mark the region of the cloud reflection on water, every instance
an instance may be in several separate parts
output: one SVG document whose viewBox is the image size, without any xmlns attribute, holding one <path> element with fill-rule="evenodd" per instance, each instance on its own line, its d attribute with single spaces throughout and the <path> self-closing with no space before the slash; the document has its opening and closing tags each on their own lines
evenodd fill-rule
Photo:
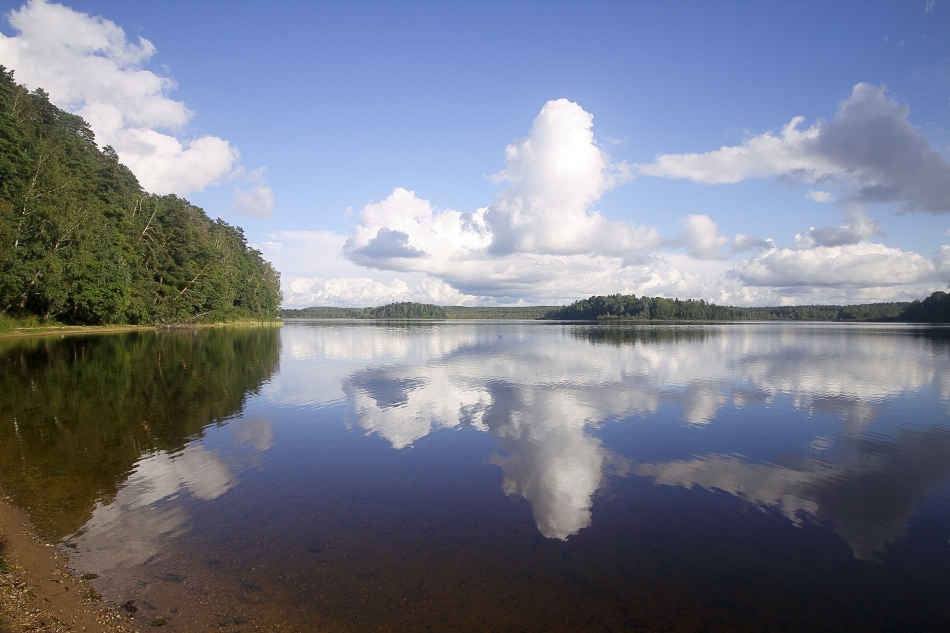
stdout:
<svg viewBox="0 0 950 633">
<path fill-rule="evenodd" d="M 299 373 L 319 374 L 321 389 L 337 384 L 360 429 L 386 439 L 395 449 L 406 449 L 435 430 L 465 426 L 492 433 L 499 451 L 492 461 L 503 470 L 503 492 L 527 499 L 539 530 L 545 537 L 565 539 L 590 525 L 594 494 L 603 486 L 608 466 L 626 459 L 612 454 L 591 431 L 606 421 L 656 413 L 667 403 L 679 409 L 684 423 L 698 426 L 713 425 L 724 406 L 768 411 L 780 397 L 806 416 L 831 412 L 844 423 L 837 437 L 817 437 L 794 452 L 824 451 L 826 462 L 806 455 L 796 464 L 755 463 L 736 455 L 709 454 L 664 462 L 633 465 L 631 471 L 662 484 L 723 490 L 762 506 L 775 507 L 797 524 L 804 514 L 831 521 L 858 557 L 866 558 L 903 532 L 910 512 L 926 490 L 948 474 L 933 461 L 923 472 L 915 471 L 914 444 L 903 434 L 897 443 L 883 442 L 892 458 L 881 458 L 882 447 L 860 442 L 858 436 L 887 402 L 931 387 L 947 399 L 946 356 L 934 353 L 934 341 L 897 330 L 819 326 L 762 326 L 609 328 L 503 324 L 450 324 L 398 330 L 398 348 L 383 341 L 394 334 L 383 328 L 302 327 L 285 330 L 287 362 L 296 363 L 294 388 L 283 382 L 283 370 L 264 391 L 271 399 L 296 403 L 314 401 Z M 841 490 L 849 490 L 872 506 L 880 496 L 861 486 L 884 478 L 903 491 L 910 504 L 882 503 L 867 512 L 839 500 Z M 950 461 L 950 443 L 939 441 L 929 447 Z M 346 340 L 358 341 L 351 356 L 346 354 Z M 914 471 L 918 478 L 900 476 Z"/>
<path fill-rule="evenodd" d="M 100 573 L 109 569 L 140 565 L 161 551 L 163 541 L 185 530 L 189 520 L 186 510 L 179 505 L 163 505 L 162 502 L 186 492 L 201 500 L 213 500 L 224 494 L 235 485 L 235 479 L 229 468 L 215 455 L 198 444 L 192 444 L 173 454 L 163 451 L 157 451 L 141 459 L 113 499 L 97 502 L 91 516 L 75 539 L 84 568 L 92 569 Z"/>
<path fill-rule="evenodd" d="M 775 508 L 798 525 L 806 513 L 821 521 L 829 521 L 859 559 L 871 559 L 888 544 L 904 534 L 913 511 L 926 494 L 950 476 L 950 431 L 932 427 L 926 430 L 902 430 L 892 442 L 851 435 L 841 436 L 842 455 L 835 464 L 812 458 L 804 458 L 793 467 L 771 464 L 750 463 L 731 455 L 710 454 L 687 460 L 638 464 L 636 474 L 653 478 L 657 484 L 724 491 L 765 507 Z"/>
<path fill-rule="evenodd" d="M 112 498 L 97 502 L 90 518 L 72 540 L 82 567 L 100 573 L 121 568 L 127 569 L 143 564 L 163 551 L 167 540 L 188 531 L 191 519 L 184 505 L 168 502 L 184 494 L 202 501 L 210 501 L 220 498 L 236 486 L 241 465 L 233 459 L 228 462 L 196 441 L 175 452 L 159 450 L 146 455 L 135 464 L 134 469 Z M 273 426 L 270 420 L 262 418 L 232 420 L 231 432 L 235 444 L 248 447 L 259 453 L 270 449 L 273 442 Z"/>
</svg>

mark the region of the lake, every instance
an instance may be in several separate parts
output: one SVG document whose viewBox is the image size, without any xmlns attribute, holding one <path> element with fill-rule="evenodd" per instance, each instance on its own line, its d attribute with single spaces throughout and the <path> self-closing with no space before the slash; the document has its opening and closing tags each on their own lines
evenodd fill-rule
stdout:
<svg viewBox="0 0 950 633">
<path fill-rule="evenodd" d="M 161 616 L 174 631 L 759 631 L 945 631 L 950 622 L 950 328 L 897 325 L 843 324 L 602 325 L 537 322 L 428 322 L 300 321 L 275 329 L 226 329 L 0 341 L 0 485 L 30 516 L 44 536 L 59 541 L 76 571 L 99 574 L 93 584 L 106 600 L 134 605 L 143 624 Z"/>
</svg>

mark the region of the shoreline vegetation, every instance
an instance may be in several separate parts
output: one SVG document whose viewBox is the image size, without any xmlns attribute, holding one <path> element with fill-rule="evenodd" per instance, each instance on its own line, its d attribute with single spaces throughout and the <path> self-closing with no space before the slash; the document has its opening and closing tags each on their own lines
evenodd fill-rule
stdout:
<svg viewBox="0 0 950 633">
<path fill-rule="evenodd" d="M 605 322 L 624 321 L 801 321 L 950 323 L 950 294 L 938 290 L 922 301 L 878 303 L 851 305 L 817 305 L 758 307 L 721 306 L 700 300 L 689 299 L 685 300 L 619 294 L 591 297 L 563 306 L 526 306 L 492 307 L 442 306 L 409 302 L 403 302 L 368 308 L 350 308 L 321 306 L 299 309 L 281 309 L 282 319 L 483 319 L 568 320 Z"/>
<path fill-rule="evenodd" d="M 928 322 L 941 323 L 950 321 L 950 295 L 942 291 L 936 291 L 922 301 L 877 303 L 848 305 L 816 305 L 753 307 L 722 306 L 693 299 L 686 300 L 618 294 L 603 296 L 592 296 L 546 314 L 544 318 L 566 320 L 629 320 L 640 321 L 663 320 L 688 321 L 822 321 L 845 322 Z"/>
<path fill-rule="evenodd" d="M 280 301 L 279 274 L 247 241 L 242 228 L 209 217 L 202 209 L 177 196 L 148 194 L 110 146 L 99 147 L 86 121 L 55 107 L 42 89 L 30 90 L 14 81 L 13 72 L 0 65 L 0 330 L 10 330 L 9 322 L 35 321 L 34 325 L 60 324 L 96 326 L 147 325 L 277 319 Z"/>
</svg>

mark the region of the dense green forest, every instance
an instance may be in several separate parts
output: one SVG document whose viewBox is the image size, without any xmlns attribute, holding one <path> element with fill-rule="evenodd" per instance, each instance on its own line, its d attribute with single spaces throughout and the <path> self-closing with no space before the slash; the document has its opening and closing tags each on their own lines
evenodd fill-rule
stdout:
<svg viewBox="0 0 950 633">
<path fill-rule="evenodd" d="M 849 321 L 885 321 L 950 322 L 950 295 L 939 290 L 923 301 L 866 304 L 842 306 L 828 305 L 815 305 L 749 308 L 721 306 L 700 300 L 684 300 L 619 294 L 604 296 L 593 296 L 550 311 L 543 316 L 547 319 L 583 320 L 633 319 L 638 320 L 764 320 Z"/>
<path fill-rule="evenodd" d="M 942 291 L 938 291 L 933 293 L 927 298 L 922 301 L 915 301 L 909 304 L 902 313 L 900 320 L 915 322 L 933 322 L 946 323 L 950 322 L 950 294 Z"/>
<path fill-rule="evenodd" d="M 376 307 L 359 308 L 315 307 L 300 309 L 282 309 L 281 318 L 335 318 L 370 319 L 400 319 L 413 318 L 442 319 L 447 318 L 445 309 L 436 305 L 411 302 L 399 302 Z"/>
<path fill-rule="evenodd" d="M 0 66 L 0 317 L 36 317 L 68 323 L 149 323 L 276 318 L 280 300 L 279 275 L 246 241 L 242 230 L 219 220 L 211 220 L 203 210 L 178 197 L 151 195 L 143 191 L 132 172 L 120 163 L 112 147 L 99 148 L 89 127 L 83 120 L 52 105 L 43 90 L 30 91 L 15 82 L 12 71 Z"/>
<path fill-rule="evenodd" d="M 431 318 L 442 319 L 446 317 L 445 310 L 437 305 L 408 302 L 402 302 L 388 304 L 383 306 L 363 309 L 364 318 L 388 319 L 417 318 Z"/>
</svg>

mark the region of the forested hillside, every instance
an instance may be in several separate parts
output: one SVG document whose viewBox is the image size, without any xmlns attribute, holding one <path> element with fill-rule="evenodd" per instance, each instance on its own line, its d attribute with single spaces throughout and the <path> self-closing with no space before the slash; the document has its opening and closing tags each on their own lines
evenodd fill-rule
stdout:
<svg viewBox="0 0 950 633">
<path fill-rule="evenodd" d="M 219 220 L 211 220 L 203 210 L 178 197 L 147 194 L 109 146 L 97 148 L 92 131 L 81 118 L 56 108 L 41 89 L 30 91 L 14 82 L 13 73 L 0 65 L 0 316 L 36 316 L 68 323 L 156 323 L 200 320 L 275 319 L 280 303 L 279 274 L 253 249 L 248 247 L 242 230 Z"/>
</svg>

